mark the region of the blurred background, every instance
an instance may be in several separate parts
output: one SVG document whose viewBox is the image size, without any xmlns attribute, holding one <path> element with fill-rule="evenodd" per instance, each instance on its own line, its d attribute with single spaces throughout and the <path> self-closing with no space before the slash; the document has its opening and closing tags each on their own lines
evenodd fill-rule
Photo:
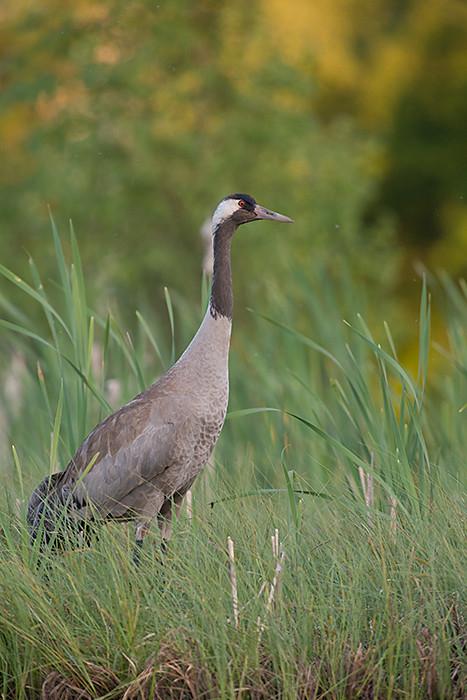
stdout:
<svg viewBox="0 0 467 700">
<path fill-rule="evenodd" d="M 191 304 L 199 304 L 201 255 L 200 226 L 219 199 L 231 191 L 248 191 L 264 204 L 295 217 L 296 226 L 279 231 L 263 225 L 237 236 L 234 255 L 237 314 L 249 324 L 246 306 L 281 315 L 281 308 L 312 334 L 301 308 L 303 280 L 351 274 L 370 315 L 398 320 L 396 334 L 409 356 L 419 296 L 421 266 L 446 270 L 456 278 L 467 269 L 467 4 L 460 0 L 252 0 L 134 0 L 51 0 L 45 4 L 28 0 L 3 0 L 0 9 L 0 223 L 1 263 L 26 276 L 30 254 L 46 277 L 53 264 L 48 207 L 65 233 L 71 218 L 79 240 L 88 283 L 101 312 L 114 300 L 131 324 L 135 306 L 149 306 L 155 313 L 162 305 L 164 284 Z"/>
</svg>

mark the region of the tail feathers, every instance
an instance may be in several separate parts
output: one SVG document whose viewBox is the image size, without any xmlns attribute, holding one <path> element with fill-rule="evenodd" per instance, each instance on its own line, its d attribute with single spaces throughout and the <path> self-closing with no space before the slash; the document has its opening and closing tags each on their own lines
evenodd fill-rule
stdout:
<svg viewBox="0 0 467 700">
<path fill-rule="evenodd" d="M 64 508 L 66 505 L 63 501 L 60 491 L 56 487 L 60 473 L 55 473 L 45 478 L 37 487 L 33 492 L 28 504 L 27 517 L 27 521 L 32 543 L 36 540 L 38 536 L 41 536 L 43 544 L 48 544 L 55 538 L 58 533 L 59 527 L 59 520 L 65 516 Z"/>
<path fill-rule="evenodd" d="M 40 537 L 41 547 L 64 548 L 85 544 L 89 545 L 91 540 L 93 517 L 88 517 L 86 521 L 77 517 L 75 500 L 69 487 L 65 486 L 61 487 L 58 482 L 63 472 L 59 472 L 46 477 L 37 487 L 32 494 L 28 504 L 27 517 L 27 522 L 32 544 Z"/>
</svg>

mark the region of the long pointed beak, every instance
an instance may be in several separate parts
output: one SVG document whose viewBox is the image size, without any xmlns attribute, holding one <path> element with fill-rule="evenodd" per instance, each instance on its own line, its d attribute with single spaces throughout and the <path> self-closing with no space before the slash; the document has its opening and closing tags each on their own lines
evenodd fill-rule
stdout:
<svg viewBox="0 0 467 700">
<path fill-rule="evenodd" d="M 278 222 L 289 223 L 293 223 L 293 219 L 281 214 L 267 209 L 256 203 L 255 212 L 257 219 L 272 220 Z"/>
</svg>

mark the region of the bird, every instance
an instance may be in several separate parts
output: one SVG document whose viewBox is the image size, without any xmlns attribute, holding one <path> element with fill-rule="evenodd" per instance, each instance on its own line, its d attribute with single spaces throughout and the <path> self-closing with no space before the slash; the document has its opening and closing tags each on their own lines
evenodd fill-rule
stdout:
<svg viewBox="0 0 467 700">
<path fill-rule="evenodd" d="M 214 265 L 209 303 L 199 328 L 186 349 L 176 362 L 148 388 L 106 418 L 89 433 L 63 471 L 47 476 L 34 490 L 28 503 L 27 520 L 32 544 L 40 537 L 40 547 L 56 548 L 65 542 L 64 532 L 80 535 L 87 533 L 90 524 L 112 520 L 133 521 L 135 525 L 134 561 L 138 564 L 142 546 L 152 521 L 157 518 L 161 537 L 161 547 L 164 552 L 171 535 L 173 514 L 178 515 L 184 496 L 208 461 L 221 432 L 226 416 L 229 392 L 229 371 L 228 364 L 233 312 L 233 296 L 231 262 L 231 245 L 233 237 L 239 227 L 255 221 L 266 220 L 285 223 L 294 223 L 290 218 L 261 206 L 249 194 L 235 193 L 223 198 L 214 210 L 211 221 L 211 229 Z"/>
</svg>

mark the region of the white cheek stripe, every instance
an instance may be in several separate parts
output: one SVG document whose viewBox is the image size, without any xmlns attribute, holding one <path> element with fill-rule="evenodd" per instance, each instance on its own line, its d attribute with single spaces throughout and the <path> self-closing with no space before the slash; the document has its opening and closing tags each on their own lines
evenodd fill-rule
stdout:
<svg viewBox="0 0 467 700">
<path fill-rule="evenodd" d="M 229 199 L 223 201 L 219 204 L 214 212 L 212 219 L 212 231 L 214 232 L 218 225 L 222 223 L 226 219 L 230 217 L 233 213 L 239 209 L 238 200 Z"/>
</svg>

